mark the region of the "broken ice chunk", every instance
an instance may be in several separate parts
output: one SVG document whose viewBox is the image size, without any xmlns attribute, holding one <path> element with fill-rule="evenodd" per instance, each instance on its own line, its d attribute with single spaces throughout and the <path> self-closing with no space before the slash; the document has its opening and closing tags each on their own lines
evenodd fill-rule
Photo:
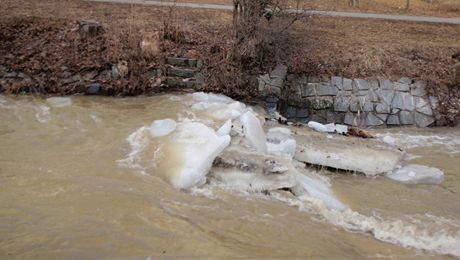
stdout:
<svg viewBox="0 0 460 260">
<path fill-rule="evenodd" d="M 389 178 L 393 180 L 407 184 L 440 184 L 443 180 L 444 175 L 442 171 L 436 168 L 421 165 L 413 164 L 409 164 L 386 175 Z"/>
<path fill-rule="evenodd" d="M 165 119 L 163 120 L 155 120 L 151 125 L 149 130 L 152 137 L 159 137 L 168 135 L 173 131 L 174 131 L 177 125 L 176 121 L 175 121 L 171 119 Z"/>
<path fill-rule="evenodd" d="M 267 137 L 267 152 L 271 154 L 278 155 L 287 155 L 292 158 L 295 154 L 296 148 L 296 143 L 295 139 L 291 135 L 291 130 L 287 128 L 277 127 L 268 130 Z"/>
<path fill-rule="evenodd" d="M 315 198 L 321 200 L 327 208 L 337 210 L 342 210 L 347 208 L 347 206 L 338 200 L 328 185 L 324 181 L 307 176 L 299 172 L 296 175 L 297 181 L 297 185 L 291 189 L 294 194 L 302 200 L 306 199 L 310 196 Z"/>
<path fill-rule="evenodd" d="M 176 129 L 169 137 L 170 138 L 164 145 L 165 155 L 168 159 L 159 163 L 161 170 L 166 173 L 174 187 L 181 189 L 188 189 L 205 183 L 207 174 L 211 167 L 214 160 L 230 143 L 230 135 L 218 136 L 214 130 L 201 123 L 194 122 L 180 123 Z"/>
<path fill-rule="evenodd" d="M 220 136 L 222 136 L 229 135 L 232 127 L 232 122 L 231 120 L 227 120 L 222 127 L 217 130 L 217 134 Z"/>
<path fill-rule="evenodd" d="M 319 132 L 331 133 L 335 132 L 341 134 L 347 133 L 348 131 L 348 127 L 344 125 L 337 124 L 337 125 L 333 123 L 327 124 L 325 125 L 314 121 L 310 121 L 307 125 L 312 129 Z"/>
<path fill-rule="evenodd" d="M 239 118 L 243 126 L 243 130 L 245 138 L 248 144 L 254 148 L 259 152 L 263 153 L 267 152 L 266 136 L 263 130 L 260 122 L 252 111 L 248 111 Z"/>
</svg>

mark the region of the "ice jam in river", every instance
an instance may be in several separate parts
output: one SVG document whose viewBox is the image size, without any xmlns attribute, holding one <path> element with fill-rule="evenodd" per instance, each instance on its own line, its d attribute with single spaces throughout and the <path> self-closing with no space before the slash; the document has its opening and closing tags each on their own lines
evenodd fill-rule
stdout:
<svg viewBox="0 0 460 260">
<path fill-rule="evenodd" d="M 119 99 L 95 97 L 54 97 L 46 99 L 25 96 L 17 97 L 0 96 L 0 126 L 1 228 L 0 254 L 6 257 L 35 258 L 110 258 L 188 257 L 205 258 L 245 257 L 320 258 L 368 258 L 383 257 L 406 258 L 460 258 L 460 129 L 381 129 L 374 140 L 358 139 L 320 130 L 330 128 L 313 122 L 304 126 L 287 126 L 268 119 L 263 110 L 243 104 L 222 95 L 195 93 Z"/>
</svg>

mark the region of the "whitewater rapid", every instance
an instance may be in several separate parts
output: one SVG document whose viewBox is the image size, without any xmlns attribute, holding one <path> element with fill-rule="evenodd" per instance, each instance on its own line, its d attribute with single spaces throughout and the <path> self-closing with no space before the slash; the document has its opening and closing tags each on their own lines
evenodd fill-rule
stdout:
<svg viewBox="0 0 460 260">
<path fill-rule="evenodd" d="M 249 168 L 252 164 L 261 166 L 248 158 L 252 156 L 267 156 L 278 157 L 281 164 L 268 170 L 274 172 L 287 173 L 294 177 L 293 196 L 285 196 L 278 193 L 269 193 L 268 198 L 277 201 L 281 201 L 310 214 L 319 216 L 321 220 L 349 231 L 370 234 L 378 240 L 407 247 L 460 257 L 460 224 L 458 220 L 445 219 L 439 216 L 422 217 L 418 216 L 406 216 L 396 219 L 381 216 L 377 213 L 370 216 L 362 214 L 352 209 L 337 197 L 333 190 L 334 181 L 327 178 L 312 170 L 298 169 L 293 158 L 296 145 L 289 130 L 272 123 L 272 130 L 264 131 L 265 115 L 258 114 L 253 108 L 224 96 L 204 93 L 195 93 L 186 98 L 171 97 L 172 102 L 182 102 L 182 109 L 176 118 L 167 118 L 156 120 L 149 125 L 140 126 L 126 138 L 130 148 L 126 158 L 118 161 L 120 166 L 134 169 L 144 174 L 158 173 L 173 186 L 179 189 L 192 190 L 192 194 L 211 197 L 214 189 L 225 189 L 246 196 L 259 196 L 267 198 L 265 193 L 256 192 L 271 187 L 277 187 L 275 183 L 291 183 L 292 179 L 267 179 L 262 173 L 254 178 L 250 176 L 251 170 L 241 169 L 242 163 Z M 429 147 L 435 145 L 445 146 L 449 153 L 456 154 L 460 145 L 456 136 L 429 136 L 387 133 L 377 136 L 384 142 L 408 149 L 419 146 Z M 223 174 L 233 174 L 229 177 L 209 179 L 208 172 L 219 172 L 212 162 L 230 147 L 248 153 L 246 158 L 230 158 L 230 164 L 235 163 L 233 170 L 225 170 Z M 425 224 L 429 220 L 430 228 Z"/>
</svg>

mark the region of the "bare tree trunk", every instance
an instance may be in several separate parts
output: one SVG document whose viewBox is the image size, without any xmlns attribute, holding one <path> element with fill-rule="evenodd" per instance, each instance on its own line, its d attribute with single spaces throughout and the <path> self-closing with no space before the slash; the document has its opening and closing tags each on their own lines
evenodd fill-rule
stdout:
<svg viewBox="0 0 460 260">
<path fill-rule="evenodd" d="M 409 11 L 410 7 L 410 0 L 406 0 L 406 9 L 404 10 Z"/>
</svg>

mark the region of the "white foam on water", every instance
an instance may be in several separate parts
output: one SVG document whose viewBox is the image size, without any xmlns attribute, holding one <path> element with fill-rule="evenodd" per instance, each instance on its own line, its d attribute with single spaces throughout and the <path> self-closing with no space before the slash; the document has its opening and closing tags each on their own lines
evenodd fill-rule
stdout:
<svg viewBox="0 0 460 260">
<path fill-rule="evenodd" d="M 72 101 L 71 98 L 67 97 L 51 97 L 46 99 L 47 103 L 48 103 L 53 107 L 58 108 L 67 107 L 65 106 L 70 106 L 72 105 Z"/>
<path fill-rule="evenodd" d="M 45 105 L 39 105 L 39 106 L 35 108 L 36 112 L 35 116 L 38 122 L 39 121 L 41 123 L 48 123 L 51 119 L 50 107 L 49 107 Z"/>
<path fill-rule="evenodd" d="M 350 209 L 340 210 L 330 209 L 324 205 L 324 202 L 317 198 L 306 196 L 300 199 L 283 197 L 273 193 L 272 197 L 277 200 L 283 201 L 292 206 L 298 207 L 299 210 L 318 215 L 328 222 L 353 232 L 371 233 L 375 239 L 407 247 L 429 251 L 441 254 L 446 254 L 460 257 L 460 230 L 451 224 L 449 228 L 445 228 L 445 224 L 450 222 L 440 217 L 443 227 L 435 223 L 433 227 L 429 229 L 425 221 L 421 221 L 417 223 L 409 218 L 405 220 L 398 219 L 394 220 L 390 219 L 385 219 L 377 215 L 371 216 L 364 215 Z"/>
<path fill-rule="evenodd" d="M 121 166 L 122 166 L 138 170 L 144 171 L 145 167 L 141 163 L 141 155 L 144 150 L 146 150 L 149 145 L 149 128 L 144 126 L 138 129 L 134 132 L 128 136 L 127 140 L 130 147 L 130 151 L 126 158 L 116 162 Z"/>
</svg>

